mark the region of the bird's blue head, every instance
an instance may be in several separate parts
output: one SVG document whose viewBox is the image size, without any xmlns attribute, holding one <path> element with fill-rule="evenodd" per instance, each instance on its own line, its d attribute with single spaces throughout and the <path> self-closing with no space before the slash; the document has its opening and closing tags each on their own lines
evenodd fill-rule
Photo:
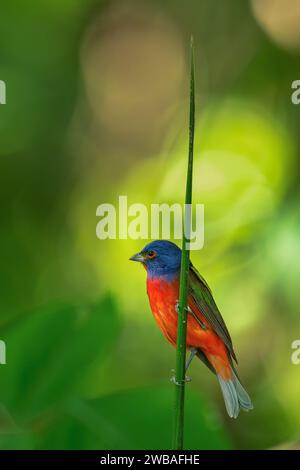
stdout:
<svg viewBox="0 0 300 470">
<path fill-rule="evenodd" d="M 169 280 L 174 279 L 180 273 L 181 257 L 181 251 L 179 247 L 170 241 L 164 240 L 157 240 L 148 244 L 138 253 L 132 256 L 129 260 L 142 262 L 145 267 L 150 278 L 159 277 L 163 277 Z"/>
</svg>

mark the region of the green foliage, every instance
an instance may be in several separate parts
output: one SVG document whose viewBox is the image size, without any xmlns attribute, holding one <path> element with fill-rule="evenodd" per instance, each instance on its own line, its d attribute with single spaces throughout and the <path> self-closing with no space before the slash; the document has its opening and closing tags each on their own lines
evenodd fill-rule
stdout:
<svg viewBox="0 0 300 470">
<path fill-rule="evenodd" d="M 8 360 L 6 366 L 2 368 L 0 379 L 1 398 L 3 414 L 8 418 L 2 421 L 4 425 L 3 434 L 7 427 L 7 423 L 14 423 L 17 429 L 31 429 L 32 420 L 34 425 L 35 421 L 43 420 L 49 411 L 66 405 L 68 400 L 79 395 L 80 385 L 88 373 L 91 365 L 96 361 L 100 366 L 105 357 L 109 354 L 118 334 L 118 319 L 115 304 L 107 297 L 91 305 L 70 306 L 72 305 L 45 307 L 21 320 L 18 325 L 7 332 L 5 339 L 8 349 Z"/>
<path fill-rule="evenodd" d="M 81 446 L 87 449 L 167 449 L 171 447 L 170 429 L 173 422 L 172 409 L 173 389 L 171 385 L 163 387 L 157 386 L 138 389 L 115 393 L 91 401 L 75 400 L 70 403 L 67 409 L 37 443 L 40 448 L 68 448 L 75 449 Z M 229 442 L 215 416 L 206 410 L 207 405 L 198 394 L 190 392 L 187 399 L 186 414 L 186 434 L 189 449 L 208 449 L 229 448 Z"/>
<path fill-rule="evenodd" d="M 9 346 L 9 362 L 2 372 L 0 382 L 2 402 L 10 409 L 13 404 L 20 415 L 25 417 L 28 412 L 35 414 L 46 407 L 65 400 L 68 396 L 73 394 L 92 361 L 99 357 L 100 359 L 107 354 L 108 349 L 116 338 L 117 328 L 117 321 L 115 308 L 112 301 L 108 298 L 96 304 L 89 306 L 48 307 L 33 314 L 21 321 L 6 337 L 6 342 Z"/>
</svg>

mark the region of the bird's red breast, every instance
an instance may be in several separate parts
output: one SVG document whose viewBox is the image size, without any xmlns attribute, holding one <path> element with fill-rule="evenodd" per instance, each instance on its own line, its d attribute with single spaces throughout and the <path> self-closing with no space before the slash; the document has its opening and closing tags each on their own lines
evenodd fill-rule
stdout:
<svg viewBox="0 0 300 470">
<path fill-rule="evenodd" d="M 229 365 L 228 354 L 225 345 L 199 310 L 194 301 L 189 296 L 188 305 L 194 315 L 189 314 L 187 324 L 187 348 L 195 347 L 201 349 L 214 367 L 218 373 L 222 375 L 224 379 L 228 379 L 231 374 Z M 170 281 L 161 277 L 152 278 L 148 276 L 147 283 L 147 291 L 152 312 L 157 323 L 167 340 L 176 347 L 178 315 L 176 308 L 176 304 L 179 298 L 179 276 Z M 197 319 L 201 320 L 198 323 Z"/>
</svg>

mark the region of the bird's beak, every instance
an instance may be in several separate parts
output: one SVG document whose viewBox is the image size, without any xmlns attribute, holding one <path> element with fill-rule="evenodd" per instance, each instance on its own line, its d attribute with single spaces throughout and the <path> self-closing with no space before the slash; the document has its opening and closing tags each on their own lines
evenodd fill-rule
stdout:
<svg viewBox="0 0 300 470">
<path fill-rule="evenodd" d="M 142 254 L 138 253 L 129 258 L 131 261 L 144 262 L 145 260 L 144 256 Z"/>
</svg>

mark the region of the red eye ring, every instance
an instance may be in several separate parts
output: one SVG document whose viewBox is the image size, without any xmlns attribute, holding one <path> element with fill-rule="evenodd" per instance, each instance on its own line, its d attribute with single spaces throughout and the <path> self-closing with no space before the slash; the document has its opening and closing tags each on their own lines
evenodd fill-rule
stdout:
<svg viewBox="0 0 300 470">
<path fill-rule="evenodd" d="M 147 254 L 147 258 L 150 259 L 154 259 L 156 257 L 156 253 L 153 251 L 149 251 Z"/>
</svg>

